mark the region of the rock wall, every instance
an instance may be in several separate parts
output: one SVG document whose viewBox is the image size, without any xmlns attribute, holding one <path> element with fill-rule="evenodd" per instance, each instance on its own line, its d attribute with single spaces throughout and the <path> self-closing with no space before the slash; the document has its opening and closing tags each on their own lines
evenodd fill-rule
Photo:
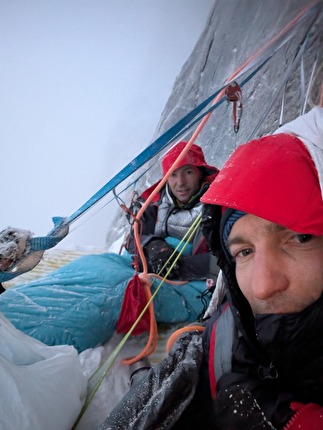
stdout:
<svg viewBox="0 0 323 430">
<path fill-rule="evenodd" d="M 282 111 L 282 100 L 284 96 L 283 123 L 287 122 L 299 115 L 304 107 L 307 112 L 318 100 L 319 86 L 323 80 L 323 34 L 322 1 L 317 8 L 318 13 L 310 15 L 297 24 L 290 40 L 274 53 L 266 64 L 243 88 L 243 111 L 239 133 L 233 131 L 232 104 L 226 101 L 213 112 L 195 142 L 203 147 L 208 162 L 220 168 L 237 146 L 249 140 L 271 132 L 277 129 Z M 291 22 L 300 12 L 313 3 L 309 0 L 293 0 L 289 1 L 273 0 L 268 1 L 260 0 L 216 0 L 205 27 L 191 54 L 176 79 L 170 96 L 163 111 L 153 140 L 159 136 L 196 106 L 225 84 L 230 76 L 256 52 L 260 49 Z M 148 164 L 155 167 L 137 181 L 136 188 L 139 192 L 160 178 L 161 174 L 159 161 L 162 155 L 160 154 Z M 128 228 L 123 214 L 118 213 L 107 236 L 108 247 L 123 235 Z M 292 67 L 293 61 L 302 48 L 305 36 L 311 26 L 310 37 L 306 41 L 304 53 Z M 304 92 L 310 87 L 308 102 L 304 106 Z M 196 127 L 180 140 L 189 140 Z M 245 75 L 236 79 L 240 85 Z M 140 170 L 134 177 L 139 178 Z M 314 78 L 310 86 L 312 73 Z M 286 75 L 288 79 L 285 84 Z"/>
</svg>

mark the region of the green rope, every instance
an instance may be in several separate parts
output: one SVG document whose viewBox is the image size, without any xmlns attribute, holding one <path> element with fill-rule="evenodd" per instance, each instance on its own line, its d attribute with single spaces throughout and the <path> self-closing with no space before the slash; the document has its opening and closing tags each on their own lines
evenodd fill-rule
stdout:
<svg viewBox="0 0 323 430">
<path fill-rule="evenodd" d="M 140 314 L 127 333 L 106 359 L 92 375 L 88 381 L 88 391 L 86 399 L 79 415 L 73 425 L 71 430 L 75 430 L 93 398 L 106 376 L 116 358 L 137 325 L 147 310 L 163 284 L 169 275 L 187 245 L 193 237 L 201 222 L 202 215 L 200 213 L 190 227 L 190 228 L 176 247 L 174 251 L 160 272 L 162 271 L 175 254 L 177 254 L 173 262 L 165 275 Z M 182 248 L 178 251 L 177 251 L 180 247 Z"/>
<path fill-rule="evenodd" d="M 158 276 L 160 275 L 175 255 L 177 256 L 174 260 L 172 264 L 166 274 L 164 279 L 163 280 L 168 277 L 171 272 L 171 271 L 176 263 L 183 252 L 185 248 L 192 238 L 195 233 L 201 222 L 201 214 L 199 214 L 192 224 L 189 229 L 181 240 L 176 247 L 173 252 L 160 270 L 158 274 Z"/>
</svg>

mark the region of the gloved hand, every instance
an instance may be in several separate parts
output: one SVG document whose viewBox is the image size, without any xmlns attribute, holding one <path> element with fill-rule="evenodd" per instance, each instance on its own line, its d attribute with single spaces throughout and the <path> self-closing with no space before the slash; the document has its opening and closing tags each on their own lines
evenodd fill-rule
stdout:
<svg viewBox="0 0 323 430">
<path fill-rule="evenodd" d="M 147 259 L 148 271 L 162 276 L 166 275 L 174 260 L 178 254 L 171 246 L 167 244 L 165 240 L 158 238 L 149 241 L 147 245 L 145 245 L 144 249 L 144 253 Z M 178 277 L 180 264 L 179 259 L 178 259 L 168 277 L 170 279 L 175 279 Z M 170 256 L 174 253 L 174 254 L 171 260 L 169 260 Z M 165 263 L 167 265 L 164 267 Z"/>
</svg>

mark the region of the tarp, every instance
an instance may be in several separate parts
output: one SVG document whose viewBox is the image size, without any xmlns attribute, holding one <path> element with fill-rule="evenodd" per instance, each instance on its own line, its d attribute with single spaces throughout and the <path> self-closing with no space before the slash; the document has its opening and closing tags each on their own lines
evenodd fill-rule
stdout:
<svg viewBox="0 0 323 430">
<path fill-rule="evenodd" d="M 0 423 L 0 430 L 70 430 L 81 409 L 86 397 L 87 389 L 87 380 L 82 371 L 77 352 L 72 346 L 61 346 L 49 347 L 15 329 L 13 325 L 0 313 L 0 378 L 1 382 L 0 401 L 1 406 Z"/>
</svg>

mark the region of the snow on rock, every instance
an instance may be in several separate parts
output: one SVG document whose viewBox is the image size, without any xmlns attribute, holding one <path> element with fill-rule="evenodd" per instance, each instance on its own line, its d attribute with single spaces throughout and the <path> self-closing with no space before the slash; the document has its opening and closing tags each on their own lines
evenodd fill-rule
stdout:
<svg viewBox="0 0 323 430">
<path fill-rule="evenodd" d="M 268 2 L 249 0 L 216 0 L 199 40 L 175 81 L 173 90 L 162 114 L 153 139 L 158 137 L 197 105 L 225 83 L 229 76 L 253 54 L 290 22 L 311 0 L 294 0 L 290 1 L 272 0 Z M 302 107 L 301 102 L 300 70 L 299 63 L 291 75 L 286 85 L 281 85 L 288 67 L 305 35 L 310 20 L 306 19 L 302 22 L 293 38 L 281 49 L 277 52 L 261 71 L 243 87 L 243 112 L 239 133 L 233 132 L 232 105 L 227 102 L 223 103 L 212 115 L 195 142 L 203 147 L 208 162 L 220 168 L 236 147 L 249 139 L 273 132 L 278 127 L 284 88 L 286 88 L 283 122 L 287 122 L 299 115 Z M 126 350 L 119 356 L 79 425 L 78 430 L 94 429 L 102 422 L 129 387 L 129 368 L 120 365 L 120 360 L 125 356 L 140 351 L 144 343 L 141 338 L 134 338 L 127 346 Z M 85 250 L 57 250 L 47 251 L 42 261 L 34 270 L 10 282 L 8 286 L 37 277 L 89 252 Z M 120 337 L 116 335 L 107 345 L 83 352 L 80 357 L 84 373 L 89 376 L 96 370 L 100 363 L 120 341 Z M 322 62 L 322 36 L 323 28 L 321 15 L 320 22 L 316 29 L 316 39 L 304 52 L 304 83 L 308 84 L 316 54 L 319 66 Z M 107 239 L 106 248 L 118 252 L 125 234 L 130 228 L 121 209 L 111 224 Z M 136 188 L 139 193 L 161 177 L 160 154 L 150 164 L 157 164 L 136 183 Z M 319 86 L 323 78 L 321 66 L 316 70 L 314 82 L 306 109 L 310 108 L 316 102 Z M 165 345 L 168 334 L 167 329 L 160 337 L 160 345 Z M 165 353 L 164 349 L 157 351 L 153 359 L 158 361 Z M 188 140 L 194 129 L 180 139 Z M 91 250 L 90 253 L 103 252 L 105 250 Z M 140 170 L 134 177 L 138 178 L 141 174 Z M 128 204 L 130 199 L 123 198 Z"/>
<path fill-rule="evenodd" d="M 191 54 L 176 79 L 170 96 L 167 102 L 152 140 L 154 140 L 215 91 L 223 86 L 229 77 L 252 55 L 260 49 L 279 32 L 308 5 L 313 4 L 312 0 L 294 0 L 290 1 L 272 0 L 268 2 L 249 0 L 216 0 L 210 14 L 205 27 Z M 278 50 L 260 72 L 255 75 L 242 89 L 243 95 L 243 111 L 239 133 L 233 131 L 232 104 L 226 102 L 216 109 L 195 142 L 203 147 L 208 162 L 220 168 L 238 145 L 256 137 L 271 133 L 278 128 L 283 94 L 286 88 L 283 122 L 287 122 L 298 116 L 302 109 L 300 61 L 292 72 L 286 85 L 282 85 L 285 74 L 303 39 L 313 17 L 309 17 L 301 22 L 291 40 Z M 306 47 L 303 59 L 305 88 L 307 88 L 316 56 L 318 65 L 306 108 L 307 110 L 317 102 L 318 88 L 323 79 L 322 60 L 323 27 L 322 12 L 314 31 L 316 38 Z M 160 160 L 160 153 L 149 163 L 155 167 L 146 173 L 136 182 L 136 190 L 140 192 L 156 181 L 161 177 Z M 120 210 L 111 224 L 107 238 L 108 247 L 130 229 L 124 215 Z M 180 139 L 188 141 L 197 126 Z M 135 178 L 139 178 L 145 167 L 135 174 Z M 124 198 L 128 204 L 130 199 Z M 240 84 L 242 79 L 236 79 Z"/>
</svg>

